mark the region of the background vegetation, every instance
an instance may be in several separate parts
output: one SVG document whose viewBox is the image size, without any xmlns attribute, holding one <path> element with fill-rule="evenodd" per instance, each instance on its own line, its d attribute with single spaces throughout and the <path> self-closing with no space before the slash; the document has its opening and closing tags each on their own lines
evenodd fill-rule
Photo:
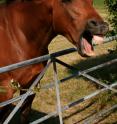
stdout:
<svg viewBox="0 0 117 124">
<path fill-rule="evenodd" d="M 109 14 L 108 19 L 111 24 L 111 25 L 113 29 L 112 33 L 115 34 L 117 33 L 117 0 L 105 0 L 105 4 L 108 10 Z"/>
</svg>

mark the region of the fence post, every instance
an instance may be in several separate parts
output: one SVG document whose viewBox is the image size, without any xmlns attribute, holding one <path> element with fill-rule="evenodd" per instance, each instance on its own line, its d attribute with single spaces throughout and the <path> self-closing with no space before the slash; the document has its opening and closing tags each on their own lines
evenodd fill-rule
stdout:
<svg viewBox="0 0 117 124">
<path fill-rule="evenodd" d="M 55 60 L 53 60 L 53 64 L 54 74 L 54 79 L 56 91 L 57 103 L 57 111 L 59 115 L 60 124 L 63 124 L 62 113 L 61 105 L 60 100 L 60 93 L 58 81 L 57 70 L 56 64 Z"/>
</svg>

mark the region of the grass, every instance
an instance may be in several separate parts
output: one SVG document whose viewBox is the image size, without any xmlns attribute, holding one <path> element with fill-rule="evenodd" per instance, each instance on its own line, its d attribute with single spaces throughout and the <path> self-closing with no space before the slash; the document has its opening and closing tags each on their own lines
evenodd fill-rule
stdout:
<svg viewBox="0 0 117 124">
<path fill-rule="evenodd" d="M 67 124 L 74 124 L 78 123 L 82 124 L 84 120 L 88 117 L 95 115 L 99 110 L 106 109 L 113 105 L 117 103 L 117 99 L 116 95 L 110 92 L 100 94 L 93 99 L 86 101 L 79 105 L 73 107 L 63 113 L 64 123 Z M 97 54 L 97 56 L 92 58 L 83 58 L 76 53 L 74 53 L 58 58 L 76 67 L 80 70 L 84 70 L 91 67 L 112 59 L 117 57 L 117 53 L 112 53 L 111 55 L 108 51 L 108 49 L 112 49 L 116 46 L 116 42 L 112 42 L 110 43 L 104 44 L 96 47 L 95 50 Z M 61 96 L 61 100 L 62 106 L 67 104 L 67 103 L 83 97 L 84 96 L 93 92 L 97 90 L 97 86 L 92 82 L 82 77 L 77 77 L 70 80 L 65 83 L 60 85 Z M 38 93 L 37 94 L 32 107 L 32 113 L 30 119 L 32 121 L 47 114 L 48 113 L 54 111 L 56 108 L 56 103 L 55 88 L 47 90 L 42 90 Z M 89 74 L 100 80 L 104 82 L 109 84 L 114 82 L 117 81 L 117 76 L 116 72 L 117 68 L 116 63 L 113 65 L 99 69 Z M 61 36 L 58 36 L 53 40 L 49 46 L 49 49 L 50 53 L 69 48 L 74 46 L 71 43 L 67 41 L 67 39 Z M 98 121 L 97 123 L 100 124 L 116 124 L 117 122 L 117 114 L 116 110 L 113 112 L 109 113 Z M 96 8 L 105 19 L 106 19 L 107 16 L 106 11 L 103 5 L 103 0 L 94 0 L 94 4 Z M 41 81 L 41 85 L 44 85 L 49 82 L 53 81 L 52 74 L 53 76 L 52 65 L 48 70 L 45 75 Z M 74 72 L 69 70 L 64 67 L 60 66 L 62 65 L 57 65 L 58 69 L 59 77 L 60 79 L 64 77 L 65 76 L 69 75 Z M 59 122 L 58 117 L 54 117 L 44 122 L 43 124 L 59 124 Z"/>
</svg>

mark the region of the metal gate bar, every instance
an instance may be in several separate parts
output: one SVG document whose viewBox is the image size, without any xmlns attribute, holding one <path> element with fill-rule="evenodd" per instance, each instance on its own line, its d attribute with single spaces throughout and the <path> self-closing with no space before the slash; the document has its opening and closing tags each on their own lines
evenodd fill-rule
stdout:
<svg viewBox="0 0 117 124">
<path fill-rule="evenodd" d="M 22 99 L 25 95 L 26 94 L 21 94 L 23 95 L 18 96 L 4 102 L 2 102 L 0 103 L 0 107 L 3 107 L 10 104 L 18 101 Z M 30 95 L 34 94 L 35 93 L 31 93 Z"/>
<path fill-rule="evenodd" d="M 91 76 L 87 74 L 81 74 L 81 75 L 94 82 L 106 88 L 107 88 L 112 91 L 116 93 L 117 93 L 117 90 L 113 88 L 109 87 L 109 85 L 107 85 L 104 83 Z"/>
<path fill-rule="evenodd" d="M 62 113 L 61 107 L 60 96 L 59 86 L 58 81 L 57 69 L 55 60 L 53 60 L 53 64 L 54 76 L 55 87 L 56 91 L 57 103 L 57 111 L 59 115 L 60 124 L 63 124 Z"/>
<path fill-rule="evenodd" d="M 60 51 L 50 54 L 39 57 L 32 59 L 20 62 L 10 65 L 3 67 L 0 68 L 0 74 L 3 73 L 14 70 L 20 68 L 35 64 L 37 64 L 41 62 L 47 61 L 52 58 L 59 57 L 64 55 L 69 54 L 78 50 L 75 48 L 70 48 Z"/>
<path fill-rule="evenodd" d="M 112 110 L 117 109 L 117 104 L 107 109 L 102 110 L 94 115 L 86 119 L 81 123 L 86 124 L 97 124 L 99 122 L 96 122 L 100 120 L 98 119 L 103 116 L 109 112 L 114 111 Z"/>
</svg>

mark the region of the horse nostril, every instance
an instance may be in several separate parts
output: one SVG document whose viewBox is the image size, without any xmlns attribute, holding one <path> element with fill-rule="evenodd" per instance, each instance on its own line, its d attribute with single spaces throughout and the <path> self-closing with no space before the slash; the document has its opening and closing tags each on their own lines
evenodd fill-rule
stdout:
<svg viewBox="0 0 117 124">
<path fill-rule="evenodd" d="M 91 21 L 88 21 L 88 25 L 91 27 L 95 27 L 99 25 L 98 24 L 97 21 L 93 20 L 89 20 Z"/>
<path fill-rule="evenodd" d="M 88 20 L 87 26 L 87 30 L 88 30 L 93 34 L 99 34 L 104 35 L 108 32 L 109 28 L 108 22 L 107 24 L 106 22 L 93 19 L 90 20 Z"/>
<path fill-rule="evenodd" d="M 108 23 L 102 21 L 98 21 L 93 19 L 94 20 L 89 20 L 88 23 L 87 27 L 89 31 L 90 30 L 92 33 L 97 34 L 103 34 L 104 35 L 108 32 L 109 28 L 109 27 Z"/>
</svg>

